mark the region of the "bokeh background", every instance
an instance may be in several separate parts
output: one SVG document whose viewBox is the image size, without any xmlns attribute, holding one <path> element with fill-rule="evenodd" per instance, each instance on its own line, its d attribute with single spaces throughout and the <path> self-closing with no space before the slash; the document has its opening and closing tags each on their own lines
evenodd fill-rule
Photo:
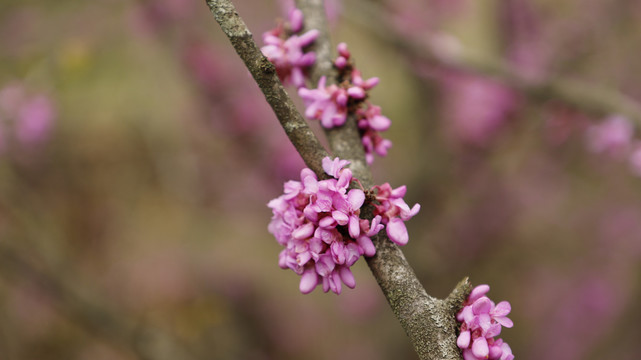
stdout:
<svg viewBox="0 0 641 360">
<path fill-rule="evenodd" d="M 277 266 L 278 244 L 266 230 L 271 214 L 265 203 L 282 193 L 282 181 L 296 177 L 303 165 L 202 0 L 16 1 L 0 1 L 0 359 L 85 359 L 100 360 L 150 358 L 259 359 L 417 359 L 363 260 L 355 265 L 357 287 L 338 296 L 319 291 L 303 296 L 298 292 L 298 276 Z M 475 284 L 491 284 L 491 299 L 511 301 L 515 327 L 502 333 L 518 359 L 638 359 L 640 347 L 641 295 L 641 180 L 624 154 L 636 143 L 636 134 L 598 127 L 619 114 L 588 113 L 556 99 L 531 98 L 474 69 L 454 69 L 418 60 L 362 24 L 368 20 L 387 34 L 416 42 L 437 38 L 446 50 L 460 47 L 513 66 L 521 75 L 542 82 L 566 77 L 609 88 L 641 101 L 641 68 L 639 62 L 641 3 L 636 0 L 411 0 L 361 2 L 328 1 L 333 42 L 346 41 L 365 77 L 378 76 L 382 80 L 370 95 L 394 123 L 387 135 L 395 144 L 387 157 L 372 164 L 376 181 L 408 186 L 407 203 L 421 203 L 422 211 L 409 222 L 410 241 L 403 251 L 432 296 L 444 297 L 464 275 Z M 235 4 L 257 39 L 273 26 L 287 4 L 271 1 L 236 0 Z M 381 18 L 364 17 L 375 8 Z"/>
</svg>

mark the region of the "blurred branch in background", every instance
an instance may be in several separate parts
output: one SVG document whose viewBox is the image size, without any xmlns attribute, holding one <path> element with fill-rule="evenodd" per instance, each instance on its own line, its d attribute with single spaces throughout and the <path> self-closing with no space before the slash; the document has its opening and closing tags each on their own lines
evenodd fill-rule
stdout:
<svg viewBox="0 0 641 360">
<path fill-rule="evenodd" d="M 343 2 L 347 13 L 345 18 L 356 23 L 381 39 L 417 60 L 429 64 L 445 68 L 475 73 L 497 79 L 506 85 L 519 91 L 533 101 L 542 103 L 550 101 L 557 101 L 574 108 L 598 116 L 605 116 L 615 114 L 623 115 L 635 122 L 637 127 L 641 129 L 641 105 L 633 99 L 613 89 L 582 81 L 570 79 L 555 74 L 533 77 L 525 76 L 508 63 L 499 58 L 477 54 L 464 47 L 456 38 L 443 34 L 435 34 L 421 39 L 409 37 L 401 33 L 386 19 L 387 9 L 375 1 L 356 0 Z"/>
<path fill-rule="evenodd" d="M 60 276 L 60 272 L 44 266 L 34 264 L 32 259 L 38 257 L 37 251 L 31 249 L 28 257 L 22 249 L 9 245 L 6 238 L 0 244 L 0 276 L 8 283 L 18 283 L 25 280 L 35 283 L 39 288 L 52 298 L 61 315 L 98 339 L 125 353 L 144 360 L 197 359 L 195 355 L 189 352 L 172 337 L 160 329 L 149 327 L 135 321 L 110 308 L 105 301 L 99 301 L 100 296 L 96 294 L 82 294 L 78 293 L 78 288 L 88 289 L 74 279 Z"/>
</svg>

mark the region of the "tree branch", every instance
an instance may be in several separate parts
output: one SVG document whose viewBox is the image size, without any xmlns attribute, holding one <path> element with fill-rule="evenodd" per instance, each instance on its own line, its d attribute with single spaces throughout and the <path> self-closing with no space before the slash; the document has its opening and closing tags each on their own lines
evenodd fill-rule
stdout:
<svg viewBox="0 0 641 360">
<path fill-rule="evenodd" d="M 472 54 L 464 48 L 446 49 L 437 41 L 428 39 L 419 43 L 396 31 L 390 26 L 385 26 L 384 11 L 381 6 L 372 1 L 354 0 L 345 3 L 350 19 L 389 44 L 394 46 L 411 56 L 428 64 L 433 64 L 440 67 L 471 72 L 492 77 L 525 95 L 531 100 L 540 103 L 555 100 L 582 111 L 598 116 L 605 116 L 615 114 L 624 115 L 637 124 L 637 128 L 641 128 L 641 104 L 629 97 L 613 89 L 602 87 L 589 83 L 557 76 L 550 76 L 540 79 L 534 79 L 523 76 L 509 64 L 500 59 Z"/>
<path fill-rule="evenodd" d="M 380 234 L 373 239 L 377 252 L 375 256 L 366 260 L 369 266 L 394 312 L 408 335 L 420 359 L 461 359 L 461 353 L 456 344 L 456 332 L 457 326 L 455 315 L 471 290 L 471 286 L 467 278 L 462 281 L 447 299 L 442 300 L 429 296 L 421 284 L 399 248 L 387 238 L 386 234 Z M 272 66 L 264 57 L 252 39 L 251 34 L 229 0 L 206 0 L 217 21 L 260 87 L 292 141 L 312 170 L 319 173 L 308 164 L 319 164 L 326 153 L 319 151 L 308 152 L 299 148 L 298 139 L 287 132 L 289 124 L 295 121 L 297 129 L 307 129 L 307 125 L 298 123 L 304 121 L 291 105 L 291 101 L 280 84 Z M 350 169 L 365 187 L 371 187 L 373 183 L 372 176 L 366 163 L 362 146 L 355 120 L 352 116 L 344 126 L 326 131 L 333 154 L 343 159 L 351 161 Z M 299 1 L 298 5 L 304 13 L 307 28 L 313 23 L 321 33 L 315 44 L 319 65 L 312 70 L 315 82 L 321 76 L 331 74 L 331 56 L 328 33 L 322 1 L 318 0 Z M 362 217 L 371 219 L 373 207 L 363 208 Z"/>
</svg>

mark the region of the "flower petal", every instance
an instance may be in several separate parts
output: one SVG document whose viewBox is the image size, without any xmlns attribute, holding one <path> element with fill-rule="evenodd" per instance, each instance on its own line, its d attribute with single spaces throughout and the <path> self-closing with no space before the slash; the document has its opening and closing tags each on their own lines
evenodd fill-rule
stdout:
<svg viewBox="0 0 641 360">
<path fill-rule="evenodd" d="M 344 267 L 340 267 L 339 271 L 340 277 L 343 283 L 350 288 L 354 288 L 355 286 L 355 279 L 351 271 L 348 267 L 342 266 Z"/>
<path fill-rule="evenodd" d="M 365 195 L 363 191 L 359 189 L 353 189 L 349 191 L 347 195 L 347 199 L 350 205 L 352 210 L 355 210 L 360 209 L 363 204 L 365 199 Z"/>
<path fill-rule="evenodd" d="M 316 271 L 320 276 L 325 277 L 329 276 L 335 267 L 335 263 L 332 258 L 331 254 L 324 254 L 318 257 L 320 258 L 316 262 L 315 267 Z"/>
<path fill-rule="evenodd" d="M 509 302 L 507 301 L 503 301 L 496 305 L 496 306 L 492 312 L 492 315 L 498 317 L 503 317 L 509 314 L 511 310 L 511 306 Z"/>
<path fill-rule="evenodd" d="M 470 294 L 468 298 L 470 303 L 473 303 L 478 299 L 486 294 L 490 289 L 489 285 L 485 284 L 483 284 L 475 287 Z"/>
<path fill-rule="evenodd" d="M 492 359 L 498 359 L 502 356 L 503 352 L 503 351 L 501 346 L 497 346 L 497 344 L 496 343 L 489 347 L 489 358 Z"/>
<path fill-rule="evenodd" d="M 348 229 L 350 237 L 354 239 L 358 238 L 360 234 L 360 228 L 359 219 L 356 215 L 352 215 L 349 219 Z"/>
<path fill-rule="evenodd" d="M 309 268 L 304 271 L 301 277 L 299 288 L 302 294 L 307 294 L 314 290 L 318 283 L 318 276 L 314 268 Z"/>
<path fill-rule="evenodd" d="M 344 264 L 346 260 L 345 251 L 345 247 L 342 241 L 337 241 L 333 243 L 332 243 L 330 247 L 330 251 L 332 256 L 332 258 L 335 264 Z"/>
<path fill-rule="evenodd" d="M 500 334 L 501 332 L 501 325 L 497 323 L 493 324 L 491 324 L 487 329 L 486 334 L 485 332 L 485 337 L 490 338 L 490 337 L 494 337 Z"/>
<path fill-rule="evenodd" d="M 503 352 L 500 358 L 500 360 L 510 360 L 514 359 L 514 356 L 511 349 L 507 343 L 503 342 L 501 346 Z"/>
<path fill-rule="evenodd" d="M 483 359 L 487 359 L 489 354 L 489 349 L 487 341 L 485 337 L 480 337 L 475 339 L 472 345 L 472 351 L 474 355 L 478 358 Z"/>
<path fill-rule="evenodd" d="M 375 255 L 376 251 L 376 249 L 373 243 L 369 237 L 365 236 L 360 236 L 357 240 L 357 242 L 362 251 L 364 256 L 370 257 Z"/>
<path fill-rule="evenodd" d="M 482 314 L 489 314 L 492 309 L 492 304 L 491 300 L 487 297 L 483 296 L 477 300 L 473 303 L 472 308 L 473 312 L 477 315 Z"/>
<path fill-rule="evenodd" d="M 495 322 L 496 321 L 503 326 L 507 328 L 512 328 L 513 326 L 513 321 L 507 317 L 494 317 Z"/>
<path fill-rule="evenodd" d="M 349 219 L 349 217 L 344 213 L 340 211 L 336 210 L 332 212 L 332 216 L 336 221 L 339 225 L 345 225 L 348 223 Z"/>
<path fill-rule="evenodd" d="M 471 334 L 469 330 L 461 332 L 457 339 L 457 346 L 462 349 L 465 349 L 469 346 L 471 338 Z"/>
<path fill-rule="evenodd" d="M 297 240 L 301 240 L 306 239 L 312 236 L 314 232 L 314 226 L 313 224 L 309 222 L 305 224 L 292 231 L 292 237 Z"/>
<path fill-rule="evenodd" d="M 388 222 L 386 230 L 387 234 L 391 241 L 395 243 L 400 246 L 407 244 L 409 240 L 409 236 L 405 225 L 403 221 L 399 218 L 392 218 Z"/>
</svg>

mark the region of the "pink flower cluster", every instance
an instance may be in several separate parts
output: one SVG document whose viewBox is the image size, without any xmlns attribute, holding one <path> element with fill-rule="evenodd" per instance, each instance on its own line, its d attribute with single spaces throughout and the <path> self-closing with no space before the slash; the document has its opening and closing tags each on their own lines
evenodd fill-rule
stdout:
<svg viewBox="0 0 641 360">
<path fill-rule="evenodd" d="M 266 45 L 261 48 L 262 52 L 275 67 L 278 75 L 282 83 L 286 85 L 291 84 L 298 88 L 304 86 L 305 76 L 305 72 L 316 60 L 314 52 L 306 52 L 305 48 L 313 43 L 318 36 L 319 32 L 315 29 L 300 34 L 303 27 L 303 15 L 300 10 L 294 8 L 289 12 L 288 23 L 281 23 L 275 28 L 263 34 L 263 40 Z"/>
<path fill-rule="evenodd" d="M 51 128 L 55 119 L 55 111 L 52 101 L 46 96 L 41 94 L 31 95 L 21 83 L 15 83 L 0 89 L 0 150 L 4 149 L 9 141 L 14 140 L 16 145 L 25 146 L 34 146 L 46 140 L 50 134 Z M 13 135 L 5 130 L 12 130 Z"/>
<path fill-rule="evenodd" d="M 284 194 L 268 203 L 274 213 L 268 229 L 285 249 L 279 254 L 279 266 L 284 269 L 289 268 L 301 276 L 300 291 L 305 294 L 313 291 L 318 284 L 322 284 L 324 292 L 331 291 L 340 295 L 343 283 L 352 289 L 356 284 L 350 268 L 362 255 L 373 256 L 376 250 L 370 238 L 375 235 L 384 227 L 381 223 L 381 216 L 376 216 L 371 222 L 359 218 L 360 209 L 365 200 L 365 193 L 359 189 L 347 190 L 352 180 L 352 171 L 345 167 L 350 161 L 326 158 L 322 162 L 324 171 L 333 178 L 319 181 L 316 176 L 310 169 L 306 168 L 301 171 L 301 181 L 287 181 L 284 186 Z"/>
<path fill-rule="evenodd" d="M 626 117 L 615 115 L 607 118 L 600 124 L 591 125 L 586 132 L 587 147 L 592 152 L 605 154 L 617 160 L 627 160 L 632 171 L 636 176 L 641 176 L 641 140 L 634 140 L 634 126 Z"/>
<path fill-rule="evenodd" d="M 409 220 L 420 211 L 420 205 L 416 204 L 410 209 L 409 205 L 403 199 L 406 193 L 406 186 L 402 186 L 392 190 L 392 188 L 388 182 L 382 185 L 373 187 L 377 189 L 376 200 L 379 203 L 375 205 L 375 215 L 381 216 L 381 222 L 386 225 L 386 231 L 390 240 L 401 246 L 407 244 L 409 237 L 404 221 Z"/>
<path fill-rule="evenodd" d="M 371 104 L 367 99 L 369 90 L 375 87 L 380 80 L 376 77 L 364 80 L 359 70 L 354 67 L 350 60 L 351 55 L 345 43 L 341 43 L 336 47 L 339 54 L 334 63 L 339 72 L 339 84 L 326 85 L 326 77 L 321 78 L 316 89 L 300 88 L 298 92 L 305 104 L 306 108 L 305 114 L 308 118 L 319 120 L 324 128 L 331 128 L 344 125 L 349 114 L 355 114 L 367 160 L 370 165 L 374 161 L 374 153 L 384 157 L 391 146 L 391 141 L 382 138 L 378 132 L 389 130 L 391 122 L 388 118 L 382 115 L 380 107 Z"/>
<path fill-rule="evenodd" d="M 462 323 L 457 341 L 457 346 L 463 350 L 463 358 L 466 360 L 479 360 L 483 359 L 498 360 L 511 360 L 515 358 L 508 344 L 501 339 L 493 339 L 500 334 L 502 326 L 509 328 L 513 327 L 513 322 L 507 316 L 511 310 L 509 302 L 503 301 L 496 305 L 485 295 L 491 288 L 487 285 L 479 285 L 473 289 L 463 307 L 457 315 L 457 320 Z"/>
</svg>

